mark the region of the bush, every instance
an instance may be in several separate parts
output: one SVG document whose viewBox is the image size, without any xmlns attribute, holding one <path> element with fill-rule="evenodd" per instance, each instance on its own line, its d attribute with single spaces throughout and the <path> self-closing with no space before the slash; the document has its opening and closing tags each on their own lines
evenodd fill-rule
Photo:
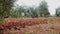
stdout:
<svg viewBox="0 0 60 34">
<path fill-rule="evenodd" d="M 55 29 L 56 27 L 56 22 L 52 21 L 49 21 L 48 23 L 51 29 Z"/>
</svg>

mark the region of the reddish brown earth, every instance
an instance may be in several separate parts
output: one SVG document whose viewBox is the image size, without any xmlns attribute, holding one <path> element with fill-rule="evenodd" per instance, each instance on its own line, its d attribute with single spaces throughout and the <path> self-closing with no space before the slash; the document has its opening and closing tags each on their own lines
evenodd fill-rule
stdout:
<svg viewBox="0 0 60 34">
<path fill-rule="evenodd" d="M 34 19 L 33 18 L 31 19 L 32 18 L 16 19 L 16 18 L 13 18 L 13 19 L 11 18 L 5 19 L 2 24 L 1 27 L 2 29 L 0 30 L 0 34 L 60 34 L 60 18 L 35 18 Z M 48 21 L 50 21 L 49 23 L 51 23 L 53 21 L 54 25 L 51 26 L 54 26 L 55 28 L 53 28 L 50 26 L 51 24 L 48 24 Z M 15 26 L 14 24 L 16 24 Z M 29 24 L 29 23 L 31 23 Z M 25 25 L 23 26 L 23 25 Z M 17 23 L 18 22 L 18 23 Z M 36 22 L 37 22 L 37 23 Z M 19 24 L 20 23 L 20 24 Z M 37 24 L 38 23 L 38 24 Z M 18 24 L 18 25 L 17 25 Z M 55 26 L 54 25 L 55 25 Z M 24 26 L 25 26 L 25 27 Z M 11 27 L 11 28 L 10 27 Z M 16 27 L 16 28 L 15 28 Z M 9 29 L 10 28 L 10 29 Z"/>
</svg>

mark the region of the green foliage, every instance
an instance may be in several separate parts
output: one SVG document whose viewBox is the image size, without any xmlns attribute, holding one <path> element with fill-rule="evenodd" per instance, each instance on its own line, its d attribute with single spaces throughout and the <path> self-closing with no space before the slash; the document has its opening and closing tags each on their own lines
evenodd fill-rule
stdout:
<svg viewBox="0 0 60 34">
<path fill-rule="evenodd" d="M 9 32 L 9 34 L 14 34 L 11 32 Z"/>
<path fill-rule="evenodd" d="M 25 34 L 30 34 L 30 32 L 26 32 Z"/>
<path fill-rule="evenodd" d="M 50 14 L 48 10 L 48 6 L 46 1 L 42 1 L 40 4 L 40 5 L 38 9 L 39 9 L 39 13 L 41 17 L 48 17 Z"/>
<path fill-rule="evenodd" d="M 18 6 L 17 4 L 17 6 L 14 13 L 16 14 L 13 16 L 19 17 L 17 18 L 26 17 L 30 17 L 35 18 L 42 17 L 46 17 L 50 16 L 50 14 L 48 10 L 47 2 L 43 1 L 42 1 L 39 7 L 34 8 L 34 7 L 21 6 Z M 16 15 L 17 15 L 18 16 L 16 16 Z"/>
<path fill-rule="evenodd" d="M 18 17 L 17 13 L 13 8 L 10 12 L 10 16 L 8 17 L 13 18 L 17 18 Z"/>
<path fill-rule="evenodd" d="M 51 29 L 55 29 L 56 27 L 56 22 L 52 21 L 48 21 L 48 23 Z"/>
<path fill-rule="evenodd" d="M 28 7 L 22 6 L 24 7 L 20 6 L 18 7 L 17 7 L 15 11 L 17 12 L 18 17 L 30 17 L 34 18 L 35 17 L 39 17 L 37 15 L 37 11 L 32 7 Z M 21 14 L 24 13 L 24 15 Z"/>
<path fill-rule="evenodd" d="M 5 18 L 0 18 L 0 25 L 1 25 L 4 19 Z"/>
<path fill-rule="evenodd" d="M 33 27 L 40 28 L 42 27 L 38 24 Z"/>
<path fill-rule="evenodd" d="M 37 11 L 36 7 L 34 10 L 34 8 L 30 8 L 31 10 L 31 17 L 34 18 L 38 17 Z"/>
<path fill-rule="evenodd" d="M 0 8 L 1 6 L 0 11 L 0 18 L 3 18 L 10 15 L 10 11 L 12 8 L 14 4 L 15 0 L 0 0 Z"/>
<path fill-rule="evenodd" d="M 22 17 L 25 16 L 21 14 L 26 12 L 25 11 L 24 7 L 20 6 L 18 6 L 15 10 L 17 17 Z"/>
<path fill-rule="evenodd" d="M 59 17 L 60 17 L 60 7 L 56 9 L 56 16 Z"/>
</svg>

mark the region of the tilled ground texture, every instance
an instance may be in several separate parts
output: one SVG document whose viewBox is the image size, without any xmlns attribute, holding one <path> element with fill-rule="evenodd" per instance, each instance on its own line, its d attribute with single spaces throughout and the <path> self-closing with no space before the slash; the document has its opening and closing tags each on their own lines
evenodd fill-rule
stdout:
<svg viewBox="0 0 60 34">
<path fill-rule="evenodd" d="M 0 28 L 0 34 L 60 34 L 60 19 L 59 18 L 46 18 L 51 21 L 47 21 L 48 23 L 43 23 L 43 24 L 41 24 L 39 23 L 39 24 L 33 24 L 31 23 L 32 25 L 25 25 L 25 27 L 20 27 L 21 25 L 20 26 L 18 25 L 17 27 L 15 24 L 13 27 L 10 25 L 7 26 L 8 23 L 8 20 L 7 23 L 3 23 L 6 24 L 6 26 L 4 25 L 1 26 L 1 28 Z M 11 28 L 9 28 L 8 26 L 11 26 Z M 22 25 L 24 25 L 23 23 Z M 1 28 L 3 28 L 1 29 Z M 43 19 L 43 18 L 42 18 Z M 9 24 L 10 24 L 10 23 Z M 12 24 L 13 25 L 13 24 Z M 3 26 L 4 26 L 4 27 Z M 7 28 L 6 28 L 7 27 Z"/>
</svg>

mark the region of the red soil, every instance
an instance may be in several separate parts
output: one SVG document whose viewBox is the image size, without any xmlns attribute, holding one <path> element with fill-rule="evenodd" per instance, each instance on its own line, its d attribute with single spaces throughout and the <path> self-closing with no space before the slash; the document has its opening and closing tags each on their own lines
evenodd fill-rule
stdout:
<svg viewBox="0 0 60 34">
<path fill-rule="evenodd" d="M 60 18 L 22 18 L 22 19 L 18 19 L 18 18 L 8 18 L 4 20 L 1 26 L 2 26 L 3 30 L 1 31 L 2 32 L 2 34 L 60 34 Z M 48 21 L 54 21 L 54 23 L 57 23 L 55 24 L 57 26 L 53 29 L 50 28 L 50 25 L 48 24 Z M 3 31 L 3 32 L 2 31 Z"/>
</svg>

